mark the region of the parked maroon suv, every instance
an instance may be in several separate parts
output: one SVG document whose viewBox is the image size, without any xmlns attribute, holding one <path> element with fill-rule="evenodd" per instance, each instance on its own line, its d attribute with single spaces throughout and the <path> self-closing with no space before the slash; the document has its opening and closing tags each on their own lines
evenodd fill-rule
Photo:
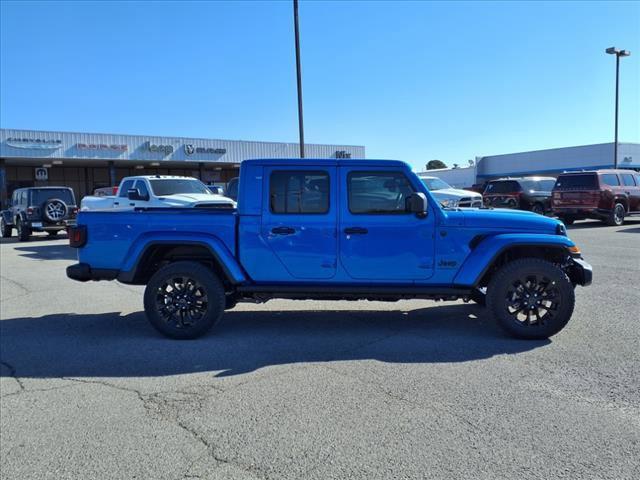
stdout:
<svg viewBox="0 0 640 480">
<path fill-rule="evenodd" d="M 623 224 L 625 216 L 640 214 L 640 174 L 630 170 L 618 170 L 611 169 L 605 170 L 566 173 L 559 175 L 552 193 L 552 212 L 566 224 L 571 224 L 576 220 L 590 218 L 602 220 L 609 225 L 618 226 Z"/>
</svg>

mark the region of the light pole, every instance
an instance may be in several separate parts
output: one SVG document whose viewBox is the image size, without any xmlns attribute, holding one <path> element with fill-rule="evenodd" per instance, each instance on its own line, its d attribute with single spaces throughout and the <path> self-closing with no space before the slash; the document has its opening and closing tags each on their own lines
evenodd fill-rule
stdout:
<svg viewBox="0 0 640 480">
<path fill-rule="evenodd" d="M 294 18 L 295 42 L 296 65 L 297 73 L 297 84 L 298 106 L 299 128 L 300 158 L 305 158 L 304 149 L 304 136 L 303 117 L 302 94 L 301 68 L 300 55 L 299 33 L 298 16 L 298 0 L 293 0 Z"/>
<path fill-rule="evenodd" d="M 620 58 L 622 57 L 629 56 L 631 52 L 627 50 L 621 50 L 614 47 L 610 47 L 604 51 L 608 54 L 616 55 L 616 76 L 615 99 L 615 128 L 614 151 L 614 168 L 617 168 L 618 164 L 617 158 L 618 142 L 618 126 L 619 82 L 619 72 Z"/>
</svg>

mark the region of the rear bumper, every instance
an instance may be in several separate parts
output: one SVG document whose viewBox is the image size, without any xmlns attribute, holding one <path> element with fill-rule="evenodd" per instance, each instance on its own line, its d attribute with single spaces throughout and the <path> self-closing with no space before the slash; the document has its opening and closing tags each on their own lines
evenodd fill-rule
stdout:
<svg viewBox="0 0 640 480">
<path fill-rule="evenodd" d="M 589 218 L 598 219 L 606 218 L 610 214 L 610 210 L 595 208 L 597 207 L 553 207 L 552 210 L 553 214 L 560 216 L 570 216 L 577 219 Z"/>
<path fill-rule="evenodd" d="M 85 282 L 91 280 L 115 280 L 119 272 L 120 271 L 113 269 L 92 269 L 87 263 L 79 263 L 68 266 L 66 270 L 67 277 L 74 280 Z"/>
<path fill-rule="evenodd" d="M 587 286 L 591 285 L 593 272 L 592 271 L 592 266 L 581 258 L 572 258 L 571 260 L 572 262 L 569 273 L 570 278 L 577 284 L 583 286 Z"/>
<path fill-rule="evenodd" d="M 64 220 L 58 223 L 53 224 L 40 221 L 31 221 L 28 223 L 29 227 L 32 231 L 57 231 L 66 230 L 71 227 L 76 225 L 76 219 L 67 219 L 69 220 Z"/>
</svg>

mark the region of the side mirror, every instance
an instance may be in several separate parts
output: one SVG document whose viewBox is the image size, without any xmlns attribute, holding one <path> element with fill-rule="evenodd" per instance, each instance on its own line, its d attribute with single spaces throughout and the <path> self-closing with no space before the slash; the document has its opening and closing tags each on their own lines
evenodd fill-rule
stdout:
<svg viewBox="0 0 640 480">
<path fill-rule="evenodd" d="M 423 218 L 427 216 L 427 198 L 425 194 L 421 192 L 415 192 L 408 196 L 406 202 L 406 209 L 408 212 L 415 213 L 417 217 Z"/>
<path fill-rule="evenodd" d="M 212 186 L 214 187 L 209 187 L 209 189 L 213 194 L 222 195 L 223 195 L 223 190 L 222 188 L 217 186 Z"/>
<path fill-rule="evenodd" d="M 147 195 L 142 195 L 139 189 L 135 188 L 134 188 L 127 190 L 127 196 L 129 200 L 136 201 L 145 201 L 149 200 L 149 196 Z"/>
</svg>

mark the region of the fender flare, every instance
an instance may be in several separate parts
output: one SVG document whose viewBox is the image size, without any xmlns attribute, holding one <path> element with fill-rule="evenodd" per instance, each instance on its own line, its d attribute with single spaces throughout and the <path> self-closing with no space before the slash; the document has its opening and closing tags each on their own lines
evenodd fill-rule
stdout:
<svg viewBox="0 0 640 480">
<path fill-rule="evenodd" d="M 561 235 L 541 234 L 500 234 L 484 238 L 470 253 L 460 268 L 454 279 L 454 284 L 468 286 L 476 286 L 490 267 L 501 254 L 513 247 L 548 247 L 567 250 L 575 245 L 569 238 Z"/>
<path fill-rule="evenodd" d="M 122 266 L 118 275 L 118 280 L 124 283 L 131 283 L 136 275 L 140 263 L 145 257 L 146 252 L 151 248 L 160 245 L 170 245 L 183 246 L 187 245 L 200 246 L 206 248 L 216 260 L 229 282 L 233 284 L 240 284 L 247 281 L 247 277 L 239 263 L 223 242 L 215 236 L 203 233 L 189 232 L 146 232 L 131 244 L 125 257 L 126 259 Z"/>
</svg>

